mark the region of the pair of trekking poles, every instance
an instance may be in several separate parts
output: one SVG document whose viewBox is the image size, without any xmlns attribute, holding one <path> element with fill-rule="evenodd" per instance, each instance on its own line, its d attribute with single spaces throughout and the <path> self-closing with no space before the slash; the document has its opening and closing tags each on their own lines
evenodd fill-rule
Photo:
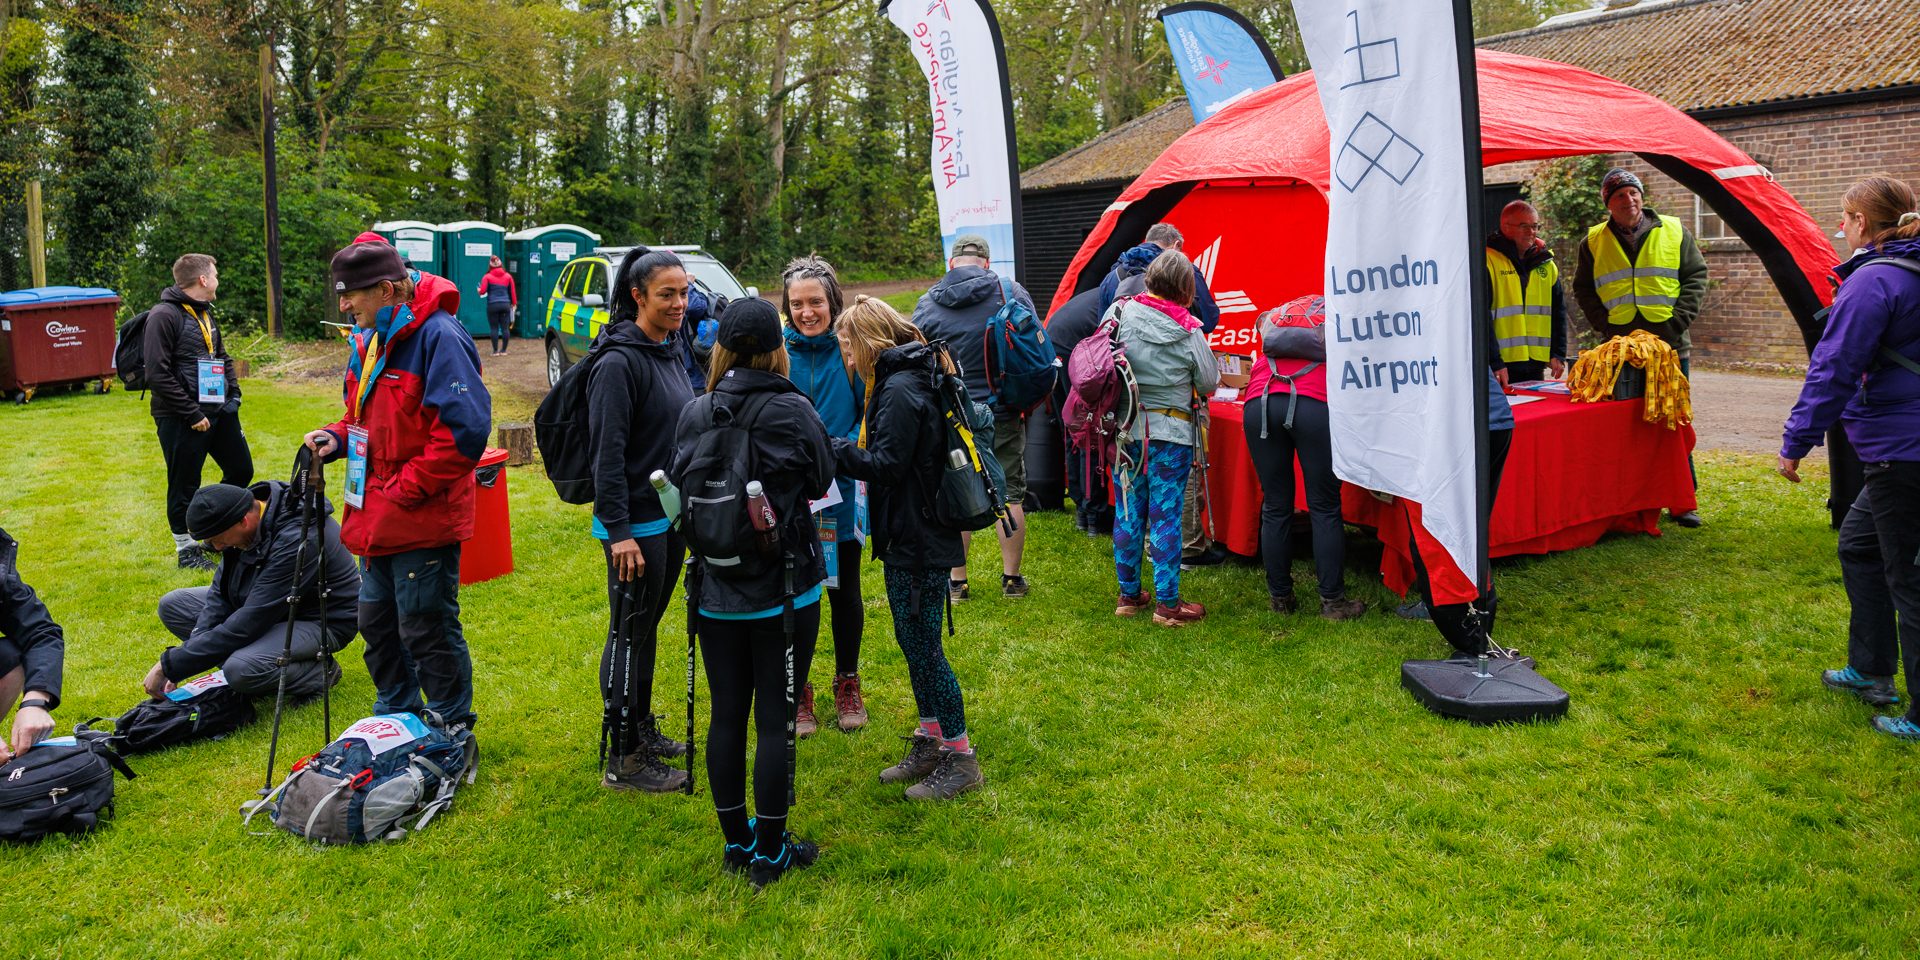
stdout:
<svg viewBox="0 0 1920 960">
<path fill-rule="evenodd" d="M 278 660 L 278 682 L 265 783 L 260 792 L 263 804 L 271 794 L 276 782 L 277 748 L 281 733 L 289 670 L 294 665 L 293 644 L 310 550 L 315 554 L 313 561 L 321 627 L 316 658 L 321 670 L 321 695 L 323 707 L 323 746 L 331 741 L 331 689 L 336 671 L 333 646 L 327 630 L 327 613 L 331 591 L 327 568 L 327 551 L 324 539 L 325 511 L 321 509 L 325 487 L 322 460 L 303 444 L 296 456 L 289 492 L 298 499 L 300 506 L 300 539 L 296 551 L 292 583 L 287 600 L 288 610 L 282 651 Z"/>
<path fill-rule="evenodd" d="M 652 606 L 643 576 L 631 581 L 623 581 L 614 596 L 611 631 L 618 676 L 617 683 L 603 683 L 603 720 L 600 749 L 600 760 L 603 768 L 609 759 L 628 755 L 638 748 L 636 725 L 639 719 L 635 699 L 633 677 L 635 649 L 632 621 Z M 695 792 L 697 747 L 694 738 L 695 676 L 696 639 L 694 625 L 696 602 L 691 598 L 696 591 L 693 582 L 697 568 L 690 557 L 687 561 L 689 619 L 686 676 L 687 702 L 686 737 L 687 778 L 682 791 L 690 796 Z M 615 670 L 608 670 L 608 679 L 612 681 Z"/>
</svg>

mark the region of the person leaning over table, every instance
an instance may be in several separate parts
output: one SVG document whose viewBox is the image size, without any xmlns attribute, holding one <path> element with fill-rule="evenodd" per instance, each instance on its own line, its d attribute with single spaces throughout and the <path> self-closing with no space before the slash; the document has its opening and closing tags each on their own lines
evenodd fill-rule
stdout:
<svg viewBox="0 0 1920 960">
<path fill-rule="evenodd" d="M 1847 666 L 1822 673 L 1823 682 L 1878 707 L 1899 704 L 1893 678 L 1898 661 L 1904 661 L 1910 704 L 1902 716 L 1873 716 L 1872 728 L 1905 741 L 1920 741 L 1920 701 L 1913 701 L 1916 678 L 1920 678 L 1920 271 L 1920 244 L 1920 213 L 1915 212 L 1915 193 L 1905 182 L 1878 175 L 1856 183 L 1844 196 L 1841 227 L 1857 254 L 1834 270 L 1840 281 L 1821 340 L 1814 349 L 1803 389 L 1786 423 L 1776 471 L 1797 484 L 1799 463 L 1838 419 L 1863 464 L 1865 485 L 1839 527 L 1838 554 L 1850 607 Z M 1891 257 L 1912 265 L 1876 262 Z"/>
<path fill-rule="evenodd" d="M 1604 340 L 1642 330 L 1653 332 L 1677 352 L 1683 375 L 1690 375 L 1690 343 L 1688 330 L 1698 315 L 1708 284 L 1707 266 L 1696 241 L 1677 218 L 1660 214 L 1643 206 L 1644 185 L 1638 176 L 1620 167 L 1606 173 L 1601 188 L 1609 219 L 1590 228 L 1580 248 L 1573 291 L 1588 324 Z M 1675 523 L 1692 529 L 1703 522 L 1695 509 L 1672 513 Z"/>
</svg>

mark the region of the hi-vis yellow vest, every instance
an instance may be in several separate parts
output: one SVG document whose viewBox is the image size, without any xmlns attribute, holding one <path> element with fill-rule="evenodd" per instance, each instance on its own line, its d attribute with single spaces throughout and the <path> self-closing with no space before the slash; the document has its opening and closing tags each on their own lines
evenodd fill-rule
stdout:
<svg viewBox="0 0 1920 960">
<path fill-rule="evenodd" d="M 1659 225 L 1649 232 L 1638 253 L 1637 262 L 1630 263 L 1618 239 L 1604 221 L 1588 230 L 1587 245 L 1592 255 L 1595 288 L 1607 309 L 1609 324 L 1624 325 L 1632 322 L 1637 315 L 1652 323 L 1662 323 L 1671 319 L 1681 288 L 1679 277 L 1683 231 L 1680 221 L 1675 217 L 1659 215 Z"/>
<path fill-rule="evenodd" d="M 1516 266 L 1502 253 L 1489 247 L 1485 251 L 1486 263 L 1492 286 L 1493 326 L 1501 359 L 1506 362 L 1547 361 L 1551 359 L 1551 319 L 1553 292 L 1558 276 L 1557 264 L 1550 259 L 1533 268 L 1523 290 Z"/>
</svg>

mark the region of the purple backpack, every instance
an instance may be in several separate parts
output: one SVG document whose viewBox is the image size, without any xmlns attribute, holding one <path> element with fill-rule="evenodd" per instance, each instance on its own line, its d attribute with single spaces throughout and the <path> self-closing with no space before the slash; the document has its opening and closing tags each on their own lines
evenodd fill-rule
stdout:
<svg viewBox="0 0 1920 960">
<path fill-rule="evenodd" d="M 1075 347 L 1067 360 L 1068 393 L 1062 409 L 1063 428 L 1070 442 L 1086 453 L 1087 489 L 1091 489 L 1096 477 L 1104 477 L 1107 467 L 1115 460 L 1118 437 L 1130 427 L 1138 411 L 1137 389 L 1123 345 L 1117 338 L 1118 306 L 1125 301 L 1118 301 L 1094 332 Z"/>
</svg>

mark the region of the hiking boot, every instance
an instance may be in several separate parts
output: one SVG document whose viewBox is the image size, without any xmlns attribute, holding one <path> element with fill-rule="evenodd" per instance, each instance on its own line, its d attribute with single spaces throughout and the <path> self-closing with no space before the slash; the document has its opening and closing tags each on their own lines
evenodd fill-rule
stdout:
<svg viewBox="0 0 1920 960">
<path fill-rule="evenodd" d="M 880 782 L 887 784 L 916 782 L 931 774 L 939 763 L 940 741 L 917 730 L 909 739 L 909 744 L 905 757 L 897 764 L 883 770 L 879 775 Z"/>
<path fill-rule="evenodd" d="M 1891 677 L 1869 677 L 1859 673 L 1850 665 L 1842 669 L 1822 671 L 1822 683 L 1831 688 L 1852 694 L 1870 705 L 1883 707 L 1897 705 L 1900 699 Z"/>
<path fill-rule="evenodd" d="M 1028 595 L 1030 588 L 1028 581 L 1021 575 L 1003 575 L 1002 580 L 1003 596 L 1009 598 L 1023 598 Z"/>
<path fill-rule="evenodd" d="M 1875 715 L 1871 721 L 1871 727 L 1877 731 L 1907 742 L 1920 741 L 1920 726 L 1904 716 L 1895 716 Z"/>
<path fill-rule="evenodd" d="M 1144 593 L 1130 595 L 1122 593 L 1118 598 L 1115 610 L 1116 616 L 1132 617 L 1150 607 L 1150 602 Z"/>
<path fill-rule="evenodd" d="M 1322 598 L 1320 616 L 1324 619 L 1335 622 L 1350 620 L 1363 616 L 1368 610 L 1366 602 L 1356 598 L 1328 599 Z"/>
<path fill-rule="evenodd" d="M 818 732 L 817 717 L 815 713 L 813 687 L 809 682 L 804 687 L 797 705 L 795 724 L 795 734 L 797 739 L 806 739 Z"/>
<path fill-rule="evenodd" d="M 1395 608 L 1395 612 L 1400 618 L 1410 620 L 1431 620 L 1431 616 L 1423 600 L 1415 600 Z"/>
<path fill-rule="evenodd" d="M 922 780 L 906 789 L 905 796 L 912 800 L 949 800 L 976 789 L 983 784 L 984 778 L 979 766 L 976 753 L 971 751 L 964 753 L 947 749 L 940 749 L 936 768 Z"/>
<path fill-rule="evenodd" d="M 1683 528 L 1699 528 L 1705 523 L 1696 511 L 1686 511 L 1678 514 L 1670 514 L 1672 521 Z"/>
<path fill-rule="evenodd" d="M 869 717 L 862 697 L 860 681 L 857 674 L 837 675 L 833 681 L 833 693 L 838 726 L 844 733 L 862 728 L 867 724 Z"/>
<path fill-rule="evenodd" d="M 177 566 L 181 569 L 200 571 L 212 571 L 217 569 L 219 563 L 210 556 L 204 548 L 198 545 L 194 545 L 177 551 Z"/>
<path fill-rule="evenodd" d="M 1157 604 L 1153 616 L 1153 621 L 1159 625 L 1169 627 L 1181 627 L 1204 620 L 1206 613 L 1204 606 L 1196 602 L 1186 601 L 1178 601 L 1175 605 Z"/>
<path fill-rule="evenodd" d="M 967 580 L 955 580 L 949 579 L 949 597 L 952 602 L 960 602 L 969 599 L 969 585 Z"/>
<path fill-rule="evenodd" d="M 1297 611 L 1297 602 L 1295 597 L 1291 595 L 1283 596 L 1269 596 L 1269 611 L 1276 614 L 1291 615 Z"/>
<path fill-rule="evenodd" d="M 1192 556 L 1183 556 L 1180 563 L 1182 570 L 1192 570 L 1202 567 L 1219 565 L 1227 559 L 1229 552 L 1218 543 L 1214 543 L 1205 550 Z"/>
<path fill-rule="evenodd" d="M 657 757 L 645 752 L 636 753 L 614 758 L 609 764 L 603 777 L 602 785 L 610 789 L 656 793 L 670 793 L 684 790 L 688 772 L 662 764 Z"/>
<path fill-rule="evenodd" d="M 782 849 L 771 859 L 757 852 L 749 860 L 748 872 L 749 883 L 757 890 L 781 878 L 787 871 L 811 866 L 819 857 L 819 847 L 814 843 L 796 838 L 789 832 L 783 835 Z"/>
<path fill-rule="evenodd" d="M 637 752 L 646 753 L 658 758 L 676 759 L 685 756 L 687 752 L 687 744 L 669 738 L 659 730 L 657 716 L 649 714 L 642 717 L 636 726 Z"/>
</svg>

